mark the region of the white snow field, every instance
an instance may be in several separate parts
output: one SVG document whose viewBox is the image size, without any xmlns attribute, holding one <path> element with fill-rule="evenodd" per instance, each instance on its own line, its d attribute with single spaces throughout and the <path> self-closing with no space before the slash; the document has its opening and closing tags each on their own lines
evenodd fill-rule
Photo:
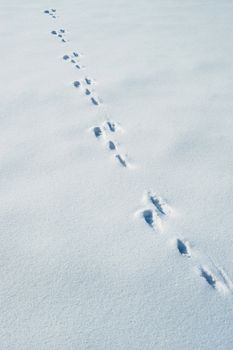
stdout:
<svg viewBox="0 0 233 350">
<path fill-rule="evenodd" d="M 233 123 L 233 0 L 50 0 L 0 0 L 1 63 L 0 70 L 0 217 L 0 350 L 229 350 L 233 349 Z"/>
</svg>

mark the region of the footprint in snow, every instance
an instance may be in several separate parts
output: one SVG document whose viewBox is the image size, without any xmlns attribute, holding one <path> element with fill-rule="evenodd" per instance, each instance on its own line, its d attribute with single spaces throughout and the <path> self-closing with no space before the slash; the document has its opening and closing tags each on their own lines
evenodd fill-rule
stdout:
<svg viewBox="0 0 233 350">
<path fill-rule="evenodd" d="M 119 132 L 117 131 L 122 131 L 122 129 L 120 125 L 116 122 L 112 120 L 107 120 L 104 122 L 105 128 L 106 130 L 112 133 Z"/>
<path fill-rule="evenodd" d="M 143 201 L 149 206 L 146 210 L 142 211 L 141 210 L 142 216 L 147 224 L 151 227 L 155 228 L 155 227 L 161 231 L 163 229 L 162 225 L 164 217 L 168 212 L 167 208 L 167 204 L 159 197 L 156 196 L 149 191 L 150 192 L 146 192 L 143 197 Z M 177 240 L 177 248 L 182 255 L 185 251 L 185 247 L 181 247 L 181 240 Z"/>
<path fill-rule="evenodd" d="M 116 150 L 116 146 L 113 141 L 110 140 L 108 143 L 108 147 L 111 151 Z"/>
<path fill-rule="evenodd" d="M 95 137 L 98 138 L 103 135 L 103 132 L 101 128 L 97 126 L 98 127 L 94 127 L 93 130 Z M 109 150 L 114 151 L 112 150 L 116 150 L 116 146 L 114 142 L 110 140 L 107 143 Z M 121 159 L 122 162 L 124 162 L 123 158 L 119 155 L 118 155 Z"/>
<path fill-rule="evenodd" d="M 85 92 L 86 95 L 90 95 L 91 93 L 92 92 L 88 89 L 86 89 Z"/>
<path fill-rule="evenodd" d="M 100 127 L 94 127 L 93 131 L 96 138 L 98 138 L 102 135 L 102 131 Z"/>
<path fill-rule="evenodd" d="M 91 101 L 93 105 L 98 106 L 99 104 L 99 102 L 95 99 L 97 98 L 91 97 Z"/>
<path fill-rule="evenodd" d="M 170 213 L 170 209 L 166 202 L 160 197 L 159 197 L 155 195 L 150 192 L 148 192 L 148 198 L 151 203 L 152 203 L 156 210 L 159 216 L 165 216 L 169 214 Z"/>
<path fill-rule="evenodd" d="M 69 60 L 71 58 L 67 55 L 64 55 L 63 58 L 63 60 Z"/>
<path fill-rule="evenodd" d="M 181 240 L 182 239 L 177 239 L 176 243 L 177 247 L 178 250 L 180 254 L 184 256 L 191 257 L 189 243 Z"/>
<path fill-rule="evenodd" d="M 56 14 L 56 9 L 51 9 L 51 13 L 49 10 L 44 10 L 44 13 L 49 15 L 53 17 L 51 18 L 56 18 L 55 12 Z"/>
<path fill-rule="evenodd" d="M 78 63 L 75 59 L 77 56 L 78 58 L 78 53 L 74 52 L 69 56 L 70 55 L 65 55 L 64 54 L 63 59 L 66 60 L 70 59 L 70 62 L 73 64 L 75 64 L 75 66 L 77 69 L 81 69 L 80 65 Z"/>
<path fill-rule="evenodd" d="M 81 84 L 80 83 L 79 81 L 74 81 L 73 84 L 75 88 L 79 88 Z"/>
<path fill-rule="evenodd" d="M 107 121 L 107 123 L 106 123 L 108 128 L 111 132 L 115 132 L 116 130 L 116 126 L 115 122 L 111 121 Z"/>
<path fill-rule="evenodd" d="M 63 38 L 61 40 L 62 42 L 66 42 L 66 41 L 63 37 L 61 33 L 62 33 L 66 32 L 62 29 L 61 29 L 58 31 L 53 30 L 52 29 L 51 34 L 56 35 L 60 38 Z"/>
<path fill-rule="evenodd" d="M 153 228 L 154 223 L 153 212 L 152 210 L 148 209 L 146 210 L 144 210 L 142 214 L 145 221 L 149 226 Z"/>
<path fill-rule="evenodd" d="M 85 80 L 86 84 L 91 85 L 92 84 L 92 80 L 88 78 L 85 78 Z"/>
<path fill-rule="evenodd" d="M 60 29 L 59 31 L 59 35 L 58 35 L 60 39 L 61 37 L 61 42 L 66 42 L 66 41 L 63 36 L 63 35 L 65 32 L 65 30 L 64 29 Z"/>
<path fill-rule="evenodd" d="M 203 277 L 208 284 L 210 286 L 215 289 L 216 287 L 216 281 L 217 283 L 216 279 L 213 274 L 206 269 L 207 268 L 201 267 L 200 270 L 200 276 Z"/>
<path fill-rule="evenodd" d="M 160 230 L 161 228 L 161 224 L 160 219 L 155 210 L 150 209 L 146 209 L 142 211 L 142 216 L 146 224 L 150 226 L 151 228 L 156 229 L 156 228 Z"/>
<path fill-rule="evenodd" d="M 54 15 L 54 14 L 56 11 L 56 9 L 51 9 L 51 13 L 49 10 L 44 10 L 44 12 L 45 14 Z"/>
<path fill-rule="evenodd" d="M 229 291 L 232 295 L 233 291 L 233 284 L 232 282 L 223 269 L 218 267 L 214 264 L 213 266 L 215 273 L 214 273 L 207 267 L 202 267 L 204 266 L 199 267 L 199 272 L 201 277 L 204 278 L 208 285 L 214 289 L 215 289 L 224 294 L 229 293 Z"/>
<path fill-rule="evenodd" d="M 122 166 L 126 168 L 127 166 L 127 164 L 124 158 L 119 154 L 115 155 L 115 157 L 120 164 Z"/>
</svg>

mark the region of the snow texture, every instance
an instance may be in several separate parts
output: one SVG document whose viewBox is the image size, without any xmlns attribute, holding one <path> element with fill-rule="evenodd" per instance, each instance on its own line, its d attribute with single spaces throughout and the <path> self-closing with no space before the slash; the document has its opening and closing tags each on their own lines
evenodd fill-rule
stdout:
<svg viewBox="0 0 233 350">
<path fill-rule="evenodd" d="M 233 348 L 233 244 L 232 233 L 233 183 L 232 179 L 233 121 L 233 78 L 233 2 L 229 0 L 128 0 L 54 0 L 48 1 L 0 0 L 1 57 L 0 104 L 0 281 L 0 350 L 7 350 L 207 350 L 229 350 Z"/>
</svg>

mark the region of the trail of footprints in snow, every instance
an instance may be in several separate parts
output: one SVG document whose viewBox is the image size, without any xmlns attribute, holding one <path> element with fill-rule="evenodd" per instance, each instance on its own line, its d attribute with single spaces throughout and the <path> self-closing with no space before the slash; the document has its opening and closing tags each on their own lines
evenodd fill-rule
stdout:
<svg viewBox="0 0 233 350">
<path fill-rule="evenodd" d="M 115 122 L 108 120 L 107 120 L 100 126 L 96 126 L 92 128 L 93 133 L 96 138 L 103 141 L 104 145 L 107 145 L 107 147 L 114 155 L 115 160 L 119 163 L 118 164 L 124 168 L 127 168 L 128 164 L 126 160 L 126 157 L 119 153 L 119 145 L 115 142 L 113 141 L 112 136 L 113 134 L 117 134 L 118 132 L 121 128 L 119 124 Z"/>
<path fill-rule="evenodd" d="M 90 103 L 95 106 L 99 106 L 101 102 L 100 103 L 100 99 L 96 95 L 94 89 L 90 89 L 90 85 L 92 86 L 94 82 L 94 81 L 87 77 L 85 77 L 82 82 L 78 80 L 73 81 L 73 85 L 75 88 L 79 88 L 84 87 L 85 95 L 90 97 Z M 74 51 L 69 55 L 67 54 L 63 55 L 63 60 L 69 62 L 74 65 L 75 68 L 80 70 L 83 68 L 80 63 L 79 59 L 81 56 L 79 52 L 75 51 Z M 67 42 L 67 40 L 65 36 L 66 32 L 65 29 L 60 29 L 58 30 L 53 30 L 52 29 L 51 34 L 61 39 L 61 42 Z M 49 10 L 46 10 L 43 12 L 48 13 Z M 84 86 L 87 85 L 87 87 Z"/>
<path fill-rule="evenodd" d="M 86 77 L 80 80 L 75 80 L 72 85 L 76 88 L 83 88 L 84 94 L 89 97 L 90 97 L 90 101 L 92 105 L 96 106 L 100 105 L 100 101 L 98 97 L 96 95 L 93 86 L 96 82 L 94 80 L 87 77 Z M 73 51 L 70 55 L 66 54 L 63 56 L 63 60 L 67 62 L 69 62 L 74 65 L 74 67 L 80 70 L 83 68 L 79 60 L 81 56 L 81 55 L 78 51 Z"/>
<path fill-rule="evenodd" d="M 163 223 L 172 212 L 171 207 L 160 197 L 149 191 L 144 197 L 144 202 L 146 203 L 146 207 L 140 211 L 140 216 L 149 227 L 154 231 L 159 232 L 163 232 Z M 224 271 L 220 268 L 211 263 L 212 269 L 197 261 L 198 268 L 196 268 L 200 277 L 204 279 L 207 284 L 213 289 L 217 290 L 221 292 L 233 292 L 233 285 L 231 281 Z M 179 254 L 183 257 L 192 258 L 192 250 L 190 244 L 186 239 L 176 238 L 176 248 Z M 195 261 L 199 259 L 194 258 Z"/>
<path fill-rule="evenodd" d="M 146 202 L 146 207 L 142 210 L 140 210 L 140 216 L 149 228 L 156 232 L 163 232 L 163 225 L 172 212 L 171 207 L 160 197 L 149 191 L 144 198 L 144 202 Z M 112 140 L 112 135 L 116 135 L 121 128 L 119 124 L 111 120 L 107 120 L 99 126 L 94 126 L 92 130 L 94 137 L 98 140 L 102 140 L 104 144 L 114 155 L 114 157 L 120 166 L 127 169 L 128 165 L 126 157 L 119 153 L 119 144 Z M 220 291 L 233 293 L 233 284 L 224 271 L 214 265 L 212 269 L 202 264 L 198 263 L 198 267 L 197 269 L 199 275 L 212 289 Z M 96 96 L 93 88 L 94 80 L 86 77 L 80 81 L 76 79 L 73 83 L 74 88 L 83 89 L 85 95 L 89 97 L 92 105 L 99 106 L 100 102 L 99 98 Z M 190 244 L 186 239 L 176 238 L 176 248 L 181 257 L 188 258 L 192 258 L 192 250 Z M 83 68 L 80 62 L 81 53 L 74 51 L 70 54 L 66 54 L 63 56 L 63 60 L 72 64 L 76 69 L 80 70 Z M 52 30 L 51 34 L 55 36 L 64 43 L 67 42 L 65 29 L 60 29 L 58 30 Z M 56 9 L 52 9 L 46 10 L 43 12 L 55 19 L 57 18 Z M 213 269 L 216 272 L 212 272 Z"/>
<path fill-rule="evenodd" d="M 109 150 L 114 154 L 114 158 L 121 167 L 126 168 L 128 167 L 128 162 L 126 161 L 126 157 L 118 152 L 119 144 L 116 145 L 116 142 L 111 139 L 110 134 L 115 133 L 120 129 L 118 124 L 109 120 L 101 126 L 97 126 L 93 128 L 93 132 L 96 138 L 102 139 Z M 84 94 L 90 98 L 90 103 L 94 106 L 100 106 L 100 99 L 96 95 L 93 86 L 95 83 L 94 79 L 90 78 L 86 76 L 82 79 L 73 81 L 74 88 L 80 89 L 84 91 Z M 81 55 L 78 51 L 74 51 L 70 54 L 64 54 L 62 58 L 65 61 L 73 64 L 76 69 L 80 70 L 83 68 L 80 62 Z M 59 29 L 58 31 L 54 30 L 51 31 L 51 34 L 61 39 L 62 43 L 68 41 L 64 37 L 66 32 L 65 29 Z M 49 14 L 54 13 L 55 9 L 50 10 L 45 10 L 44 13 Z"/>
<path fill-rule="evenodd" d="M 114 122 L 108 120 L 101 126 L 97 126 L 93 128 L 93 130 L 95 137 L 103 139 L 108 149 L 114 153 L 114 157 L 117 162 L 121 167 L 126 168 L 129 166 L 126 160 L 126 157 L 119 153 L 118 150 L 119 146 L 116 146 L 116 142 L 111 139 L 109 134 L 113 133 L 117 133 L 120 128 L 118 124 Z M 76 80 L 73 82 L 73 86 L 78 89 L 83 89 L 85 95 L 90 97 L 90 101 L 92 105 L 96 106 L 100 106 L 100 100 L 95 94 L 93 87 L 95 83 L 94 79 L 88 78 L 90 77 L 86 77 L 80 80 Z M 74 51 L 70 54 L 65 54 L 62 58 L 64 61 L 72 63 L 77 69 L 81 69 L 82 67 L 79 59 L 81 56 L 80 52 Z M 56 35 L 59 33 L 53 30 L 52 34 Z M 62 29 L 62 33 L 66 31 Z"/>
</svg>

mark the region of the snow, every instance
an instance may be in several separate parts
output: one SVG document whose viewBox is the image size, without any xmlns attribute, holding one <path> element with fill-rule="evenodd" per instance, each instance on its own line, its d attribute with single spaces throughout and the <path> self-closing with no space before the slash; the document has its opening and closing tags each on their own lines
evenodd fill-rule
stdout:
<svg viewBox="0 0 233 350">
<path fill-rule="evenodd" d="M 1 41 L 0 128 L 0 188 L 1 194 L 0 277 L 1 283 L 0 350 L 50 350 L 81 349 L 141 350 L 206 349 L 227 350 L 233 348 L 233 246 L 232 231 L 233 183 L 232 179 L 233 119 L 232 2 L 227 0 L 217 1 L 172 0 L 118 1 L 97 0 L 11 1 L 2 0 L 0 4 Z M 65 54 L 73 57 L 82 69 L 62 58 Z M 62 38 L 50 33 L 65 28 Z M 55 8 L 55 18 L 43 12 Z M 94 132 L 97 126 L 102 134 L 97 138 Z M 117 149 L 109 150 L 109 140 Z M 92 95 L 85 94 L 87 87 Z"/>
</svg>

